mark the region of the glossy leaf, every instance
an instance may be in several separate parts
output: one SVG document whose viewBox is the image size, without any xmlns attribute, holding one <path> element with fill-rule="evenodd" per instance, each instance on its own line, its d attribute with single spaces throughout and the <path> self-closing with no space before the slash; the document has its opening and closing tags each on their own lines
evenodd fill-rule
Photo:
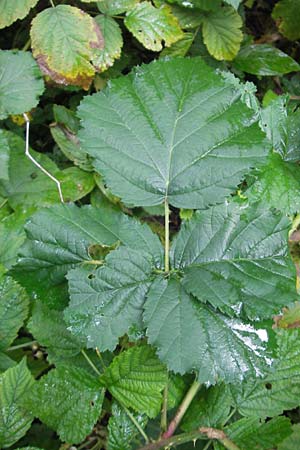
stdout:
<svg viewBox="0 0 300 450">
<path fill-rule="evenodd" d="M 102 50 L 104 43 L 100 28 L 98 26 L 91 16 L 78 8 L 67 5 L 58 5 L 58 6 L 46 9 L 41 12 L 33 19 L 31 29 L 31 36 L 33 55 L 36 59 L 43 73 L 51 77 L 56 83 L 82 86 L 84 89 L 88 89 L 97 69 L 94 63 L 94 59 L 97 55 L 99 50 Z"/>
<path fill-rule="evenodd" d="M 236 69 L 255 75 L 266 76 L 272 76 L 281 75 L 295 71 L 299 71 L 300 67 L 298 63 L 284 52 L 270 45 L 264 44 L 258 45 L 254 45 L 244 46 L 240 51 L 236 57 L 233 64 Z"/>
<path fill-rule="evenodd" d="M 8 180 L 9 176 L 9 147 L 6 136 L 4 134 L 3 130 L 0 130 L 0 179 Z"/>
<path fill-rule="evenodd" d="M 292 434 L 288 437 L 282 442 L 278 445 L 278 450 L 298 450 L 300 439 L 300 424 L 296 424 L 292 426 Z"/>
<path fill-rule="evenodd" d="M 32 414 L 24 409 L 20 404 L 24 397 L 25 393 L 31 389 L 34 383 L 33 377 L 32 376 L 26 365 L 25 358 L 19 364 L 7 370 L 4 374 L 0 375 L 0 445 L 2 449 L 12 445 L 25 435 L 30 426 L 33 419 Z"/>
<path fill-rule="evenodd" d="M 0 120 L 7 118 L 10 114 L 21 114 L 30 110 L 38 104 L 39 96 L 44 92 L 44 85 L 41 73 L 36 63 L 29 52 L 1 50 L 0 55 Z"/>
<path fill-rule="evenodd" d="M 189 296 L 178 280 L 172 277 L 169 282 L 162 278 L 156 280 L 150 288 L 145 305 L 144 321 L 147 326 L 148 341 L 156 347 L 159 358 L 166 364 L 169 369 L 181 374 L 192 371 L 197 371 L 199 382 L 214 384 L 220 381 L 228 382 L 241 380 L 249 375 L 256 377 L 262 374 L 262 370 L 266 370 L 265 351 L 262 340 L 267 340 L 267 333 L 258 331 L 248 324 L 234 319 L 230 319 Z"/>
<path fill-rule="evenodd" d="M 233 203 L 213 207 L 205 211 L 195 213 L 192 219 L 183 225 L 173 244 L 172 256 L 174 268 L 183 268 L 184 275 L 183 284 L 188 292 L 192 293 L 203 303 L 209 302 L 213 306 L 228 314 L 246 316 L 251 319 L 268 318 L 290 302 L 295 292 L 295 273 L 293 264 L 287 250 L 288 231 L 290 226 L 289 221 L 279 213 L 259 206 L 248 207 Z"/>
<path fill-rule="evenodd" d="M 98 25 L 102 32 L 104 40 L 104 48 L 100 51 L 98 56 L 95 60 L 96 65 L 100 71 L 104 71 L 113 65 L 115 60 L 120 58 L 123 44 L 122 32 L 120 27 L 116 21 L 112 18 L 108 16 L 104 15 L 100 15 L 95 17 L 95 21 Z"/>
<path fill-rule="evenodd" d="M 97 378 L 91 375 L 85 370 L 78 368 L 59 367 L 51 371 L 36 382 L 33 389 L 27 393 L 24 403 L 29 410 L 44 423 L 55 430 L 56 430 L 62 441 L 74 443 L 80 443 L 92 430 L 95 423 L 100 415 L 104 393 Z"/>
<path fill-rule="evenodd" d="M 27 317 L 29 308 L 29 302 L 24 289 L 20 286 L 10 277 L 4 275 L 0 277 L 0 350 L 6 350 L 11 344 L 17 336 L 19 330 Z"/>
<path fill-rule="evenodd" d="M 123 13 L 134 8 L 139 1 L 140 0 L 101 0 L 97 2 L 97 5 L 100 11 L 105 14 L 112 15 L 122 14 Z"/>
<path fill-rule="evenodd" d="M 39 0 L 0 0 L 0 29 L 9 26 L 17 20 L 26 17 L 32 7 L 33 7 L 37 4 Z"/>
<path fill-rule="evenodd" d="M 272 16 L 278 23 L 278 27 L 281 33 L 286 37 L 291 40 L 296 40 L 300 38 L 299 22 L 300 18 L 300 0 L 280 0 L 275 6 L 273 10 Z"/>
<path fill-rule="evenodd" d="M 240 100 L 241 92 L 213 72 L 200 58 L 188 59 L 178 59 L 168 61 L 158 61 L 138 69 L 130 75 L 111 82 L 110 89 L 85 98 L 78 111 L 84 127 L 79 136 L 84 150 L 94 158 L 94 167 L 102 174 L 113 193 L 121 197 L 126 203 L 146 206 L 162 204 L 166 196 L 172 205 L 185 208 L 203 208 L 213 203 L 219 202 L 231 192 L 250 168 L 265 160 L 268 148 L 264 141 L 264 136 L 255 122 L 254 113 Z"/>
<path fill-rule="evenodd" d="M 238 53 L 243 36 L 241 29 L 242 25 L 242 20 L 239 14 L 231 7 L 222 7 L 224 8 L 219 8 L 205 15 L 203 19 L 203 40 L 210 54 L 218 60 L 232 60 Z"/>
<path fill-rule="evenodd" d="M 167 382 L 167 372 L 156 356 L 153 350 L 150 346 L 139 346 L 126 350 L 115 358 L 102 377 L 102 381 L 114 397 L 127 407 L 132 408 L 138 412 L 147 414 L 149 417 L 154 418 L 159 413 L 162 400 L 162 392 Z"/>
<path fill-rule="evenodd" d="M 139 3 L 131 10 L 127 14 L 124 22 L 126 26 L 133 35 L 139 41 L 148 49 L 154 51 L 160 51 L 162 48 L 162 41 L 163 41 L 168 48 L 169 46 L 183 37 L 183 33 L 179 26 L 178 22 L 175 16 L 173 15 L 169 6 L 165 5 L 159 8 L 155 8 L 149 1 L 144 1 Z"/>
<path fill-rule="evenodd" d="M 151 281 L 152 261 L 148 254 L 122 247 L 109 254 L 106 258 L 104 266 L 99 268 L 95 271 L 80 268 L 68 273 L 70 300 L 69 306 L 65 311 L 65 318 L 72 333 L 86 340 L 88 348 L 99 348 L 103 350 L 113 350 L 118 342 L 118 338 L 125 334 L 132 325 L 142 329 L 142 309 Z"/>
</svg>

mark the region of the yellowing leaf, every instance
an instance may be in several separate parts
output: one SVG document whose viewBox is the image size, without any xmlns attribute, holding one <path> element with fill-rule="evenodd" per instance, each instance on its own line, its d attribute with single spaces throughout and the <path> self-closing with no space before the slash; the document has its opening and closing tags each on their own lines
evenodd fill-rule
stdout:
<svg viewBox="0 0 300 450">
<path fill-rule="evenodd" d="M 220 8 L 207 14 L 203 19 L 203 40 L 210 54 L 218 60 L 232 60 L 236 55 L 238 53 L 243 36 L 241 29 L 242 24 L 242 20 L 239 14 L 231 7 L 223 7 L 225 8 Z"/>
<path fill-rule="evenodd" d="M 18 19 L 23 19 L 29 12 L 31 8 L 37 4 L 38 0 L 0 0 L 0 29 L 4 28 L 12 24 Z"/>
<path fill-rule="evenodd" d="M 97 55 L 104 45 L 103 38 L 99 27 L 91 16 L 77 8 L 66 5 L 61 5 L 43 11 L 32 21 L 31 35 L 33 54 L 37 61 L 42 71 L 56 82 L 62 84 L 68 84 L 81 86 L 87 90 L 91 82 L 97 69 L 94 63 L 94 59 Z"/>
<path fill-rule="evenodd" d="M 145 1 L 139 4 L 133 9 L 127 13 L 124 23 L 131 33 L 148 49 L 154 51 L 160 51 L 162 48 L 162 40 L 165 44 L 168 47 L 180 39 L 184 37 L 184 35 L 179 25 L 177 18 L 173 15 L 170 7 L 166 5 L 156 9 L 150 2 Z"/>
<path fill-rule="evenodd" d="M 299 25 L 300 17 L 300 0 L 280 0 L 275 6 L 272 15 L 273 19 L 277 22 L 279 30 L 284 36 L 291 40 L 296 40 L 300 38 L 300 29 Z"/>
<path fill-rule="evenodd" d="M 102 31 L 104 39 L 104 46 L 95 62 L 98 68 L 102 71 L 104 71 L 113 65 L 115 59 L 120 58 L 123 44 L 122 32 L 117 22 L 112 18 L 106 15 L 100 15 L 95 18 L 96 22 L 99 26 Z"/>
</svg>

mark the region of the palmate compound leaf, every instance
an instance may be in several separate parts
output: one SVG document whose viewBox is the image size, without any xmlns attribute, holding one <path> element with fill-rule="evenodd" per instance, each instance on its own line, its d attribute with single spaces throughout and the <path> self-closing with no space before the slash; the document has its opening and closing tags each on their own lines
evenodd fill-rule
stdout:
<svg viewBox="0 0 300 450">
<path fill-rule="evenodd" d="M 151 283 L 153 263 L 149 254 L 124 247 L 113 251 L 106 257 L 105 265 L 95 271 L 82 268 L 76 269 L 68 273 L 70 297 L 70 303 L 65 312 L 65 318 L 72 333 L 81 338 L 86 340 L 88 348 L 98 348 L 102 350 L 113 350 L 118 342 L 118 338 L 127 332 L 132 325 L 142 330 L 142 310 L 146 295 Z"/>
<path fill-rule="evenodd" d="M 28 391 L 23 401 L 25 407 L 29 410 L 44 423 L 57 432 L 62 441 L 66 441 L 70 443 L 80 443 L 92 430 L 95 423 L 100 415 L 104 394 L 104 390 L 101 386 L 99 379 L 83 369 L 70 367 L 59 367 L 51 371 L 34 384 L 34 388 Z"/>
<path fill-rule="evenodd" d="M 127 407 L 133 408 L 137 412 L 144 413 L 153 419 L 159 413 L 162 401 L 162 392 L 167 383 L 167 371 L 164 365 L 158 359 L 154 351 L 150 346 L 143 345 L 131 348 L 123 352 L 115 358 L 102 377 L 101 380 L 111 393 L 113 397 Z"/>
<path fill-rule="evenodd" d="M 33 55 L 36 59 L 42 71 L 53 79 L 57 83 L 82 86 L 84 89 L 88 89 L 97 69 L 94 60 L 103 47 L 104 43 L 100 28 L 91 16 L 78 8 L 67 5 L 58 5 L 58 6 L 46 9 L 37 15 L 32 22 L 31 33 L 30 33 L 32 44 Z"/>
<path fill-rule="evenodd" d="M 270 146 L 265 142 L 264 135 L 257 124 L 254 111 L 247 107 L 241 100 L 241 90 L 221 78 L 199 58 L 188 59 L 176 58 L 171 60 L 160 60 L 139 68 L 129 75 L 112 81 L 107 89 L 94 95 L 85 97 L 79 109 L 79 114 L 83 127 L 79 134 L 83 149 L 94 158 L 94 166 L 105 178 L 113 193 L 119 196 L 127 203 L 139 206 L 149 206 L 161 204 L 166 198 L 174 206 L 186 208 L 204 208 L 210 204 L 222 202 L 232 191 L 250 169 L 264 162 Z"/>
<path fill-rule="evenodd" d="M 295 285 L 295 269 L 287 250 L 287 242 L 289 226 L 289 220 L 279 213 L 256 205 L 252 206 L 231 202 L 195 213 L 192 219 L 184 224 L 173 242 L 171 258 L 176 269 L 183 269 L 184 276 L 182 282 L 186 290 L 194 295 L 203 303 L 209 302 L 213 306 L 230 315 L 236 315 L 254 320 L 268 318 L 294 299 L 296 294 Z"/>
<path fill-rule="evenodd" d="M 31 413 L 27 411 L 21 406 L 21 402 L 25 394 L 30 391 L 34 383 L 34 380 L 26 365 L 25 357 L 19 364 L 9 369 L 0 376 L 0 444 L 1 448 L 6 448 L 18 441 L 27 431 L 30 427 L 33 417 Z"/>
<path fill-rule="evenodd" d="M 97 245 L 107 247 L 114 246 L 120 243 L 131 248 L 145 252 L 152 255 L 155 266 L 162 267 L 162 247 L 158 237 L 154 235 L 148 226 L 144 225 L 120 212 L 116 212 L 107 207 L 98 208 L 90 206 L 78 207 L 69 203 L 69 205 L 57 205 L 50 208 L 41 210 L 31 217 L 26 226 L 27 240 L 21 250 L 19 262 L 13 269 L 14 275 L 24 286 L 34 292 L 41 289 L 41 294 L 46 286 L 57 285 L 64 281 L 66 274 L 70 269 L 93 260 L 90 251 L 92 247 Z"/>
<path fill-rule="evenodd" d="M 37 65 L 32 56 L 29 52 L 1 50 L 0 53 L 0 120 L 7 118 L 10 114 L 21 114 L 30 110 L 38 104 L 39 96 L 44 92 L 44 84 L 42 79 L 42 75 Z"/>
<path fill-rule="evenodd" d="M 31 8 L 37 4 L 39 0 L 0 0 L 0 29 L 4 28 L 10 25 L 19 19 L 23 19 L 29 12 Z"/>
</svg>

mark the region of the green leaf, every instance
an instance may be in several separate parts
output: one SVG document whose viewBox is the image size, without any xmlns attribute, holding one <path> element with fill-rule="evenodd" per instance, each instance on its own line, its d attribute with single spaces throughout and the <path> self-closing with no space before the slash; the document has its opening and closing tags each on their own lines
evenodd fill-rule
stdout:
<svg viewBox="0 0 300 450">
<path fill-rule="evenodd" d="M 267 422 L 260 422 L 259 419 L 253 418 L 244 418 L 235 422 L 224 429 L 227 436 L 237 445 L 240 450 L 251 450 L 255 449 L 260 450 L 269 450 L 276 446 L 291 434 L 291 427 L 290 420 L 285 417 L 276 417 Z M 221 446 L 216 448 L 222 449 L 225 447 Z"/>
<path fill-rule="evenodd" d="M 112 18 L 106 15 L 100 15 L 95 17 L 95 20 L 102 32 L 104 40 L 104 48 L 100 51 L 98 56 L 95 61 L 95 63 L 100 71 L 104 71 L 113 65 L 115 60 L 120 58 L 123 44 L 122 32 L 120 27 L 116 21 Z"/>
<path fill-rule="evenodd" d="M 98 9 L 99 9 L 102 13 L 110 15 L 116 15 L 121 14 L 129 10 L 134 8 L 139 1 L 140 0 L 101 0 L 97 2 Z"/>
<path fill-rule="evenodd" d="M 300 15 L 300 0 L 280 0 L 275 6 L 272 13 L 272 17 L 277 21 L 279 30 L 284 36 L 291 40 L 296 40 L 300 38 L 300 31 L 299 27 Z"/>
<path fill-rule="evenodd" d="M 149 291 L 145 305 L 144 321 L 147 326 L 148 341 L 157 348 L 157 353 L 160 359 L 165 362 L 169 369 L 181 374 L 192 371 L 197 371 L 199 382 L 214 384 L 220 381 L 230 382 L 242 380 L 247 375 L 255 377 L 260 376 L 266 365 L 265 358 L 266 354 L 262 340 L 267 340 L 267 333 L 263 330 L 256 330 L 247 323 L 232 319 L 219 313 L 189 296 L 177 279 L 172 277 L 169 281 L 162 278 L 155 280 Z"/>
<path fill-rule="evenodd" d="M 300 424 L 296 424 L 292 426 L 292 434 L 288 437 L 282 442 L 278 445 L 278 450 L 298 450 L 299 446 L 300 438 Z"/>
<path fill-rule="evenodd" d="M 142 309 L 151 281 L 152 261 L 148 254 L 139 251 L 135 251 L 125 247 L 121 247 L 107 255 L 104 266 L 99 268 L 95 271 L 88 271 L 84 268 L 77 269 L 68 273 L 70 300 L 69 306 L 65 311 L 65 318 L 72 333 L 86 340 L 88 348 L 99 348 L 103 350 L 113 350 L 118 342 L 118 338 L 124 335 L 132 325 L 142 329 Z"/>
<path fill-rule="evenodd" d="M 193 42 L 194 38 L 194 34 L 192 33 L 184 33 L 184 34 L 183 38 L 173 44 L 169 47 L 165 47 L 162 51 L 160 55 L 160 57 L 164 57 L 168 56 L 175 57 L 182 56 L 186 56 L 186 55 L 190 48 Z"/>
<path fill-rule="evenodd" d="M 137 429 L 128 416 L 124 410 L 115 401 L 112 406 L 112 415 L 109 420 L 108 426 L 109 436 L 107 445 L 109 450 L 132 450 L 132 442 L 135 438 L 138 433 Z M 147 418 L 141 414 L 133 414 L 134 418 L 141 427 L 144 428 L 147 422 Z"/>
<path fill-rule="evenodd" d="M 79 354 L 83 346 L 77 338 L 68 331 L 66 323 L 64 321 L 62 312 L 53 310 L 49 308 L 41 302 L 36 302 L 34 306 L 30 320 L 28 324 L 28 329 L 39 343 L 47 348 L 47 353 L 50 360 L 55 359 L 58 357 L 62 356 L 67 359 Z"/>
<path fill-rule="evenodd" d="M 244 193 L 248 198 L 250 202 L 260 202 L 260 204 L 266 208 L 272 207 L 277 208 L 285 214 L 292 214 L 300 210 L 300 169 L 298 165 L 284 161 L 279 154 L 274 153 L 273 155 L 270 155 L 268 164 L 255 172 L 249 179 L 249 183 L 251 186 Z"/>
<path fill-rule="evenodd" d="M 24 289 L 20 286 L 10 277 L 5 276 L 0 276 L 0 350 L 6 350 L 16 338 L 19 330 L 27 317 L 29 308 L 29 302 Z"/>
<path fill-rule="evenodd" d="M 250 380 L 246 383 L 241 384 L 237 384 L 231 387 L 231 392 L 235 402 L 236 407 L 242 415 L 250 417 L 258 417 L 262 418 L 271 417 L 281 414 L 283 411 L 292 409 L 299 406 L 300 388 L 300 351 L 299 346 L 300 330 L 295 329 L 293 330 L 281 330 L 278 333 L 278 352 L 268 375 L 262 380 Z"/>
<path fill-rule="evenodd" d="M 131 348 L 123 352 L 115 358 L 102 377 L 102 381 L 109 390 L 116 400 L 120 401 L 124 405 L 133 409 L 140 413 L 144 413 L 153 419 L 159 413 L 162 400 L 162 396 L 161 392 L 167 384 L 167 371 L 155 355 L 154 350 L 149 346 L 144 345 Z"/>
<path fill-rule="evenodd" d="M 6 132 L 10 148 L 9 181 L 0 181 L 0 194 L 8 198 L 10 205 L 15 209 L 19 207 L 23 208 L 26 206 L 48 206 L 54 203 L 60 202 L 60 200 L 56 184 L 33 164 L 25 155 L 25 143 L 22 138 L 10 132 Z M 45 155 L 31 150 L 32 156 L 46 169 L 61 182 L 63 196 L 65 201 L 76 201 L 88 194 L 95 186 L 93 175 L 74 167 L 60 170 L 53 161 Z"/>
<path fill-rule="evenodd" d="M 9 178 L 9 147 L 7 139 L 3 131 L 3 130 L 0 129 L 0 179 L 8 180 Z"/>
<path fill-rule="evenodd" d="M 4 265 L 8 270 L 15 264 L 17 260 L 17 256 L 18 252 L 26 237 L 24 229 L 24 225 L 29 213 L 18 210 L 18 211 L 9 215 L 0 221 L 0 263 Z"/>
<path fill-rule="evenodd" d="M 238 9 L 239 6 L 241 2 L 241 0 L 225 0 L 226 3 L 232 6 L 236 9 Z"/>
<path fill-rule="evenodd" d="M 0 377 L 0 445 L 3 449 L 12 445 L 25 435 L 30 426 L 33 419 L 33 415 L 20 406 L 20 404 L 26 393 L 32 389 L 34 381 L 32 376 L 26 365 L 25 357 L 19 364 L 9 369 L 3 374 Z"/>
<path fill-rule="evenodd" d="M 179 26 L 178 20 L 174 16 L 170 7 L 166 5 L 156 9 L 149 1 L 143 1 L 135 6 L 134 8 L 127 13 L 124 22 L 126 26 L 136 39 L 142 43 L 145 48 L 154 51 L 160 51 L 162 48 L 162 41 L 164 41 L 165 46 L 168 47 L 183 37 L 183 33 Z"/>
<path fill-rule="evenodd" d="M 30 110 L 38 104 L 39 96 L 44 92 L 44 85 L 41 73 L 37 65 L 32 56 L 29 52 L 0 50 L 0 65 L 1 69 L 0 74 L 0 120 L 4 119 L 13 114 L 21 114 Z"/>
<path fill-rule="evenodd" d="M 100 415 L 104 394 L 98 379 L 91 375 L 85 370 L 78 368 L 59 367 L 51 371 L 36 382 L 33 389 L 27 393 L 24 403 L 29 410 L 45 424 L 57 432 L 61 440 L 76 444 L 85 439 L 87 435 L 91 433 L 94 425 Z"/>
<path fill-rule="evenodd" d="M 37 4 L 39 0 L 0 0 L 0 29 L 4 28 L 10 25 L 19 19 L 26 17 L 32 7 L 33 7 Z"/>
<path fill-rule="evenodd" d="M 16 362 L 4 353 L 0 351 L 0 373 L 4 372 L 8 369 L 15 366 L 16 364 Z"/>
<path fill-rule="evenodd" d="M 300 67 L 298 63 L 284 52 L 270 45 L 265 44 L 255 45 L 256 44 L 242 47 L 242 48 L 236 57 L 233 63 L 234 67 L 237 69 L 250 74 L 264 76 L 272 76 L 281 75 L 295 71 L 299 71 Z"/>
<path fill-rule="evenodd" d="M 243 37 L 241 29 L 243 23 L 241 18 L 234 8 L 229 6 L 227 7 L 219 8 L 205 15 L 203 19 L 203 30 L 202 28 L 204 42 L 210 54 L 218 60 L 232 60 L 237 54 L 239 50 Z"/>
<path fill-rule="evenodd" d="M 264 136 L 255 122 L 255 113 L 241 101 L 241 91 L 225 81 L 203 62 L 200 58 L 188 59 L 177 58 L 170 60 L 160 60 L 139 68 L 129 76 L 112 80 L 108 89 L 84 99 L 79 109 L 79 114 L 83 127 L 79 135 L 84 150 L 94 158 L 94 166 L 105 178 L 107 184 L 115 195 L 120 196 L 126 203 L 138 206 L 148 206 L 159 205 L 167 198 L 173 206 L 187 208 L 203 208 L 213 203 L 220 202 L 233 191 L 246 172 L 264 160 L 269 149 L 264 140 Z"/>
<path fill-rule="evenodd" d="M 182 0 L 168 0 L 170 4 L 171 3 L 176 3 L 181 6 L 186 7 L 184 8 L 194 10 L 192 9 L 197 8 L 201 9 L 205 11 L 209 11 L 217 9 L 221 5 L 221 1 L 219 0 L 188 0 L 190 1 Z"/>
<path fill-rule="evenodd" d="M 143 225 L 129 217 L 108 207 L 97 208 L 90 206 L 79 208 L 74 205 L 57 205 L 52 208 L 41 210 L 33 216 L 26 226 L 26 230 L 28 238 L 20 252 L 21 256 L 18 264 L 13 271 L 22 284 L 34 291 L 41 285 L 46 286 L 57 285 L 64 281 L 66 273 L 71 269 L 87 261 L 93 260 L 89 252 L 93 245 L 98 245 L 106 247 L 113 246 L 119 241 L 131 248 L 148 253 L 152 256 L 157 267 L 162 267 L 162 247 L 158 238 L 147 225 Z"/>
<path fill-rule="evenodd" d="M 186 290 L 194 295 L 203 303 L 209 302 L 213 306 L 230 315 L 246 316 L 252 320 L 260 318 L 268 318 L 274 313 L 278 313 L 281 307 L 289 303 L 295 294 L 295 269 L 287 250 L 287 241 L 290 224 L 288 219 L 281 214 L 259 206 L 248 207 L 234 203 L 229 203 L 211 208 L 202 212 L 196 212 L 191 220 L 183 225 L 173 244 L 171 257 L 175 268 L 182 269 L 184 273 L 183 284 Z"/>
<path fill-rule="evenodd" d="M 76 85 L 88 89 L 95 74 L 97 68 L 94 63 L 94 58 L 98 56 L 98 51 L 103 49 L 104 43 L 100 28 L 98 26 L 91 16 L 78 8 L 67 5 L 58 5 L 58 6 L 46 9 L 41 12 L 33 19 L 30 33 L 32 44 L 33 55 L 36 59 L 43 73 L 51 77 L 56 83 Z"/>
</svg>

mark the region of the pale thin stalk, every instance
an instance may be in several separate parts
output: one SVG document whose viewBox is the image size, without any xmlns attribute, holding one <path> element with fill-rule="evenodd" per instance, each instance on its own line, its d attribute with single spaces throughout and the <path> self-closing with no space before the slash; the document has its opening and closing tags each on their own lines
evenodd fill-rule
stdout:
<svg viewBox="0 0 300 450">
<path fill-rule="evenodd" d="M 57 186 L 60 199 L 61 202 L 64 203 L 63 194 L 62 195 L 61 185 L 60 181 L 57 179 L 52 175 L 40 164 L 34 158 L 30 153 L 29 146 L 29 137 L 30 121 L 28 116 L 25 112 L 23 115 L 26 123 L 26 140 L 25 155 L 30 159 L 33 164 L 37 167 L 47 176 L 53 181 L 55 182 Z"/>
<path fill-rule="evenodd" d="M 103 370 L 107 369 L 106 368 L 106 366 L 102 356 L 98 348 L 96 346 L 96 353 L 101 363 Z"/>
<path fill-rule="evenodd" d="M 191 403 L 198 391 L 201 385 L 198 381 L 194 381 L 178 409 L 175 416 L 174 417 L 170 423 L 168 428 L 166 432 L 164 433 L 162 437 L 165 438 L 169 438 L 173 435 L 181 421 L 183 417 Z"/>
<path fill-rule="evenodd" d="M 55 8 L 55 4 L 54 4 L 53 0 L 49 0 L 52 7 Z"/>
<path fill-rule="evenodd" d="M 31 341 L 21 344 L 10 347 L 7 351 L 13 351 L 19 349 L 25 348 L 31 346 L 38 343 L 37 342 L 36 340 L 33 341 Z"/>
<path fill-rule="evenodd" d="M 147 435 L 143 429 L 135 418 L 124 404 L 118 400 L 119 403 L 126 413 L 129 418 L 135 426 L 141 435 L 144 439 L 147 445 L 149 443 L 149 439 Z"/>
<path fill-rule="evenodd" d="M 95 365 L 91 360 L 83 349 L 82 348 L 81 352 L 84 357 L 88 363 L 94 371 L 99 376 L 101 376 L 101 373 Z"/>
<path fill-rule="evenodd" d="M 4 205 L 5 207 L 5 205 L 8 201 L 7 197 L 5 200 L 4 198 L 4 200 L 0 205 L 0 210 Z"/>
<path fill-rule="evenodd" d="M 208 450 L 212 443 L 212 442 L 213 441 L 209 440 L 203 449 L 204 450 Z"/>
</svg>

